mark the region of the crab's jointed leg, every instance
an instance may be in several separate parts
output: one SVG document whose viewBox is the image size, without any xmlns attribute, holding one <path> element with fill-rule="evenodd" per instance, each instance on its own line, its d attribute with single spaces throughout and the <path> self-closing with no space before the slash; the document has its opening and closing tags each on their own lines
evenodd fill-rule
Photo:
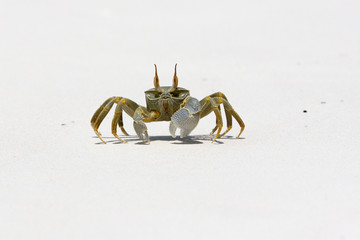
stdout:
<svg viewBox="0 0 360 240">
<path fill-rule="evenodd" d="M 102 104 L 94 114 L 91 120 L 91 125 L 93 128 L 96 134 L 102 142 L 106 144 L 106 143 L 101 137 L 101 135 L 98 129 L 99 126 L 110 110 L 115 102 L 117 102 L 122 98 L 118 97 L 110 97 Z"/>
<path fill-rule="evenodd" d="M 214 112 L 216 116 L 216 125 L 212 132 L 210 133 L 212 134 L 217 130 L 218 130 L 213 140 L 214 141 L 218 138 L 220 138 L 230 131 L 232 127 L 232 117 L 234 117 L 236 121 L 237 121 L 241 128 L 240 132 L 237 137 L 240 137 L 241 133 L 244 131 L 245 125 L 241 118 L 240 117 L 232 107 L 223 93 L 219 92 L 217 92 L 206 97 L 200 101 L 202 107 L 200 115 L 200 119 L 206 116 L 213 111 L 215 111 Z M 225 112 L 225 114 L 227 122 L 227 129 L 224 133 L 220 134 L 220 131 L 222 127 L 222 120 L 220 110 L 220 105 L 223 104 Z"/>
<path fill-rule="evenodd" d="M 223 123 L 221 114 L 220 110 L 219 105 L 214 98 L 208 97 L 207 97 L 203 106 L 201 111 L 200 116 L 201 118 L 202 114 L 205 116 L 211 112 L 213 111 L 215 113 L 216 119 L 216 126 L 213 130 L 212 133 L 214 133 L 217 129 L 217 132 L 215 136 L 212 141 L 213 142 L 217 139 L 220 133 L 223 126 Z"/>
<path fill-rule="evenodd" d="M 98 129 L 101 123 L 108 113 L 115 102 L 117 105 L 113 119 L 112 124 L 112 132 L 114 136 L 122 142 L 127 142 L 122 139 L 117 135 L 117 131 L 116 128 L 118 124 L 122 132 L 126 135 L 128 135 L 123 126 L 122 113 L 123 110 L 129 115 L 133 118 L 135 110 L 140 106 L 132 101 L 128 99 L 121 97 L 111 97 L 105 101 L 98 109 L 94 114 L 91 120 L 91 124 L 96 134 L 102 142 L 106 144 L 106 143 L 101 137 L 101 135 Z"/>
<path fill-rule="evenodd" d="M 122 111 L 120 111 L 119 116 L 118 122 L 117 122 L 119 127 L 125 136 L 129 136 L 129 135 L 126 131 L 123 126 L 123 122 Z"/>
<path fill-rule="evenodd" d="M 118 124 L 120 128 L 123 133 L 128 136 L 128 135 L 124 128 L 123 129 L 122 111 L 124 110 L 129 116 L 133 117 L 134 115 L 135 110 L 140 106 L 131 100 L 125 98 L 121 98 L 117 104 L 112 122 L 112 133 L 116 138 L 125 143 L 126 143 L 126 141 L 120 138 L 117 134 L 117 126 Z"/>
</svg>

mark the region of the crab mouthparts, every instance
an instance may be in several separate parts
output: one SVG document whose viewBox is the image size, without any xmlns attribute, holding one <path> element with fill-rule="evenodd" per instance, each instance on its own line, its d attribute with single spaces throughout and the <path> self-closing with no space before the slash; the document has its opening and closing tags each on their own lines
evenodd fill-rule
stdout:
<svg viewBox="0 0 360 240">
<path fill-rule="evenodd" d="M 161 102 L 161 106 L 163 114 L 163 115 L 168 117 L 169 118 L 171 117 L 172 113 L 172 104 L 170 100 L 171 99 L 163 99 Z"/>
<path fill-rule="evenodd" d="M 169 103 L 168 100 L 163 100 L 162 103 L 163 107 L 165 111 L 166 112 L 167 112 L 169 107 Z"/>
</svg>

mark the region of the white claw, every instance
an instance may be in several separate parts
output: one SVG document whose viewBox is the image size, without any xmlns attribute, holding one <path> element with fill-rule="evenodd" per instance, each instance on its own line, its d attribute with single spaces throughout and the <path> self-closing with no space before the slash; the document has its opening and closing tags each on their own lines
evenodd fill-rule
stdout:
<svg viewBox="0 0 360 240">
<path fill-rule="evenodd" d="M 173 122 L 171 120 L 169 128 L 170 133 L 173 138 L 177 138 L 176 137 L 175 133 L 177 128 L 175 126 Z"/>
<path fill-rule="evenodd" d="M 149 143 L 149 137 L 147 132 L 147 128 L 144 122 L 140 120 L 141 121 L 134 121 L 133 123 L 135 131 L 140 139 L 145 143 Z"/>
<path fill-rule="evenodd" d="M 181 129 L 180 133 L 180 137 L 182 138 L 188 136 L 191 132 L 197 125 L 199 121 L 200 117 L 201 104 L 200 103 L 197 99 L 192 97 L 188 97 L 185 101 L 186 101 L 186 103 L 184 107 L 175 112 L 171 118 L 170 127 L 169 125 L 169 130 L 173 138 L 174 137 L 175 139 L 175 133 L 177 128 Z"/>
<path fill-rule="evenodd" d="M 183 138 L 189 135 L 194 128 L 190 130 L 188 129 L 181 129 L 180 133 L 180 137 Z"/>
</svg>

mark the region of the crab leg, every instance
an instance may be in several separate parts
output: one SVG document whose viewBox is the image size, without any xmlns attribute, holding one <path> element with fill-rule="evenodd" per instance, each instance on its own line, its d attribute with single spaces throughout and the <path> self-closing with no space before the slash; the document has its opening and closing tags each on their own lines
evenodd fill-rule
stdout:
<svg viewBox="0 0 360 240">
<path fill-rule="evenodd" d="M 230 112 L 225 108 L 224 109 L 226 118 L 227 126 L 227 130 L 223 133 L 221 134 L 219 138 L 220 138 L 225 135 L 225 134 L 231 130 L 232 126 L 232 116 Z M 222 93 L 220 92 L 218 92 L 213 94 L 210 96 L 215 97 L 215 96 L 217 97 L 221 97 L 227 101 L 227 100 L 226 96 Z M 213 134 L 215 132 L 213 129 L 213 132 L 210 134 Z M 219 111 L 220 109 L 220 104 L 219 106 Z M 216 130 L 217 126 L 216 125 L 215 130 Z"/>
<path fill-rule="evenodd" d="M 216 125 L 212 131 L 211 131 L 210 135 L 214 134 L 215 132 L 218 128 L 218 121 L 216 117 Z M 229 126 L 229 122 L 231 123 L 232 121 L 231 114 L 229 119 L 227 115 L 226 117 L 227 121 L 227 126 Z M 219 104 L 218 108 L 221 113 L 221 108 Z M 221 137 L 223 135 L 220 135 L 220 139 Z M 226 110 L 225 113 L 227 113 Z"/>
<path fill-rule="evenodd" d="M 111 97 L 103 103 L 97 111 L 96 111 L 91 120 L 91 124 L 96 134 L 102 142 L 106 144 L 106 143 L 101 137 L 101 135 L 98 129 L 99 126 L 110 110 L 114 103 L 119 101 L 120 99 L 120 97 Z"/>
<path fill-rule="evenodd" d="M 133 117 L 135 110 L 138 106 L 139 105 L 130 100 L 125 98 L 121 98 L 117 104 L 112 122 L 112 133 L 116 138 L 125 143 L 126 143 L 126 141 L 120 138 L 117 134 L 117 126 L 118 124 L 120 128 L 123 133 L 128 136 L 128 135 L 124 128 L 123 127 L 122 113 L 123 109 L 129 116 Z"/>
<path fill-rule="evenodd" d="M 93 116 L 91 120 L 91 125 L 94 126 L 94 124 L 99 115 L 103 110 L 108 103 L 116 97 L 111 97 L 107 99 L 97 110 L 93 115 Z"/>
<path fill-rule="evenodd" d="M 215 102 L 217 106 L 220 106 L 220 104 L 223 104 L 227 121 L 227 130 L 223 133 L 221 134 L 219 138 L 223 136 L 228 132 L 229 132 L 232 127 L 232 117 L 234 117 L 240 126 L 241 130 L 237 137 L 239 137 L 244 130 L 245 126 L 244 122 L 242 120 L 235 110 L 232 107 L 223 93 L 219 92 L 212 94 L 205 98 L 201 100 L 201 102 L 202 108 L 200 117 L 202 118 L 206 116 L 210 113 L 212 112 L 213 104 L 210 104 L 210 100 L 211 98 Z M 215 132 L 218 128 L 219 126 L 218 119 L 217 117 L 216 124 L 216 125 L 211 134 Z"/>
<path fill-rule="evenodd" d="M 118 124 L 120 128 L 124 133 L 124 131 L 127 132 L 123 129 L 122 112 L 122 104 L 124 103 L 125 99 L 122 98 L 118 103 L 115 109 L 114 118 L 113 116 L 112 125 L 112 133 L 116 138 L 125 143 L 127 143 L 126 141 L 120 138 L 117 134 L 117 126 Z M 128 135 L 127 133 L 124 135 Z"/>
<path fill-rule="evenodd" d="M 227 100 L 224 94 L 223 94 L 219 92 L 210 95 L 201 100 L 202 109 L 201 114 L 201 118 L 202 118 L 208 115 L 208 114 L 212 112 L 212 108 L 210 104 L 205 105 L 208 101 L 207 98 L 212 98 L 216 96 L 217 98 L 219 95 L 221 96 L 225 99 Z M 220 138 L 226 134 L 232 127 L 232 116 L 230 112 L 225 109 L 225 113 L 227 125 L 227 129 L 224 133 L 220 135 Z M 218 128 L 218 122 L 216 118 L 216 125 L 209 135 L 212 135 Z M 220 104 L 218 104 L 219 111 L 221 112 Z"/>
<path fill-rule="evenodd" d="M 217 129 L 217 132 L 215 136 L 212 141 L 213 142 L 219 137 L 221 129 L 222 129 L 223 125 L 222 117 L 221 114 L 219 106 L 219 103 L 215 102 L 217 101 L 209 96 L 202 100 L 203 102 L 200 114 L 200 118 L 201 118 L 207 115 L 211 112 L 213 111 L 215 113 L 216 119 L 216 126 L 213 130 L 214 133 Z"/>
<path fill-rule="evenodd" d="M 228 101 L 221 97 L 214 97 L 213 99 L 219 103 L 221 104 L 221 102 L 224 106 L 225 111 L 230 113 L 236 120 L 240 126 L 241 128 L 240 132 L 237 137 L 238 139 L 243 131 L 244 131 L 245 125 L 241 118 L 240 117 L 237 113 L 232 107 Z M 229 126 L 228 128 L 221 136 L 221 137 L 227 133 L 231 129 L 231 125 L 229 129 Z"/>
<path fill-rule="evenodd" d="M 200 115 L 200 118 L 202 118 L 206 116 L 212 112 L 214 111 L 216 119 L 216 125 L 212 131 L 211 130 L 210 135 L 214 134 L 217 129 L 218 131 L 219 125 L 219 121 L 217 116 L 214 110 L 213 111 L 213 106 L 210 102 L 211 97 L 209 96 L 201 100 L 202 108 Z M 218 104 L 217 108 L 220 113 L 221 111 L 221 109 L 218 103 L 217 106 Z M 229 121 L 227 118 L 227 123 L 229 123 Z"/>
<path fill-rule="evenodd" d="M 123 120 L 122 113 L 121 111 L 119 115 L 118 125 L 121 130 L 122 131 L 124 135 L 129 136 L 129 135 L 126 131 L 123 126 Z"/>
<path fill-rule="evenodd" d="M 223 100 L 223 103 L 226 110 L 230 112 L 233 117 L 235 118 L 239 125 L 240 125 L 241 129 L 237 137 L 238 138 L 239 138 L 241 134 L 244 130 L 245 129 L 245 125 L 243 121 L 239 115 L 237 113 L 232 107 L 228 101 L 227 100 Z M 227 130 L 224 134 L 226 134 L 231 128 Z"/>
</svg>

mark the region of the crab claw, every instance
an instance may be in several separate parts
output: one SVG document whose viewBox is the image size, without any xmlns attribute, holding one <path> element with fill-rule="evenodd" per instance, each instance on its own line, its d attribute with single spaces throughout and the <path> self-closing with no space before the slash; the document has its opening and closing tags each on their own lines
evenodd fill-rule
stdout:
<svg viewBox="0 0 360 240">
<path fill-rule="evenodd" d="M 134 121 L 133 123 L 135 131 L 140 139 L 145 143 L 150 143 L 149 138 L 147 131 L 147 128 L 145 124 L 142 120 L 138 120 L 140 121 Z"/>
<path fill-rule="evenodd" d="M 200 117 L 201 104 L 200 103 L 197 99 L 192 97 L 189 97 L 184 100 L 185 105 L 182 107 L 172 115 L 169 130 L 173 138 L 177 137 L 176 136 L 175 133 L 177 128 L 181 129 L 180 130 L 180 137 L 182 138 L 188 136 L 191 132 L 197 125 L 199 121 Z"/>
</svg>

